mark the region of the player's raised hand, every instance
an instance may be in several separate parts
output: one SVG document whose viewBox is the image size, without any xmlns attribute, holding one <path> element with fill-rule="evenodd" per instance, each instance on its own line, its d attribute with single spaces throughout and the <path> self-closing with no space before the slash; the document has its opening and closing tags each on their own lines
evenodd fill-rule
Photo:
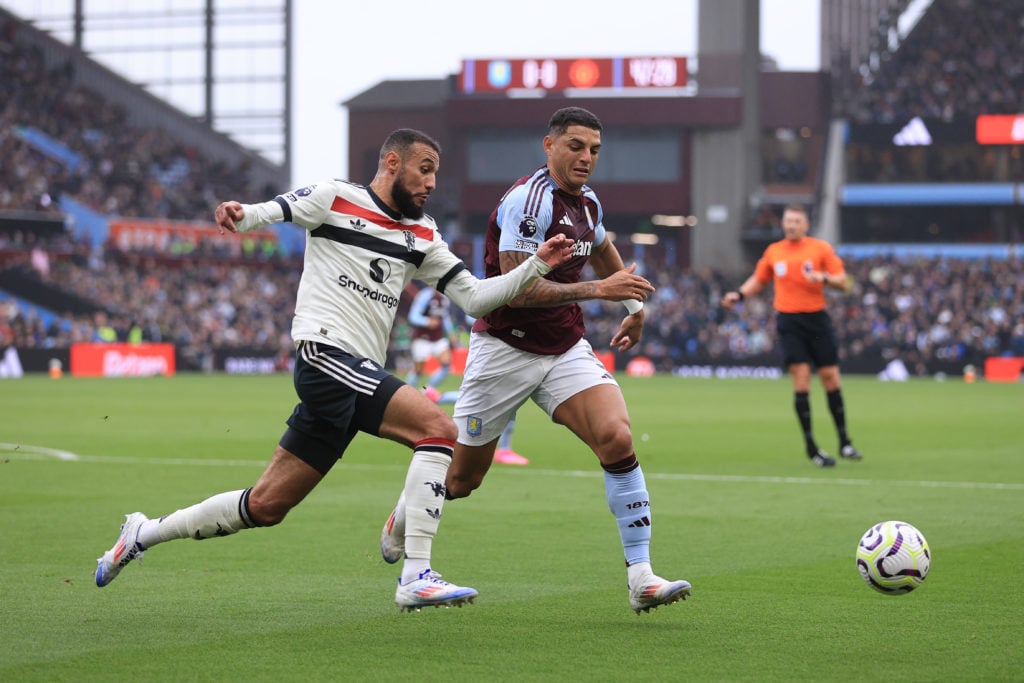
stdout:
<svg viewBox="0 0 1024 683">
<path fill-rule="evenodd" d="M 537 256 L 549 266 L 553 268 L 566 262 L 572 257 L 575 241 L 567 237 L 563 234 L 558 234 L 545 241 L 538 249 Z"/>
<path fill-rule="evenodd" d="M 236 221 L 240 221 L 244 216 L 244 211 L 240 203 L 236 201 L 228 201 L 220 204 L 215 211 L 215 221 L 221 232 L 225 231 L 233 233 L 237 232 Z"/>
</svg>

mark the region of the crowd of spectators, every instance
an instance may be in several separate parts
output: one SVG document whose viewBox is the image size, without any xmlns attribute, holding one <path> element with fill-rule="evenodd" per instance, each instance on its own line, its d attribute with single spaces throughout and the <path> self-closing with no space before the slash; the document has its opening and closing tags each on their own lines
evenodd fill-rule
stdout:
<svg viewBox="0 0 1024 683">
<path fill-rule="evenodd" d="M 894 52 L 882 52 L 880 67 L 866 78 L 843 108 L 851 120 L 863 123 L 903 123 L 916 116 L 950 121 L 962 117 L 972 118 L 982 113 L 1017 114 L 1024 105 L 1024 4 L 1002 0 L 943 0 L 930 4 L 917 25 Z"/>
<path fill-rule="evenodd" d="M 913 374 L 926 375 L 940 367 L 957 368 L 970 364 L 980 367 L 986 357 L 1003 355 L 1024 356 L 1024 281 L 1019 260 L 972 259 L 879 256 L 847 261 L 846 266 L 855 283 L 850 294 L 829 294 L 829 308 L 841 342 L 843 362 L 865 370 L 879 370 L 892 360 L 900 359 Z M 779 363 L 780 358 L 770 295 L 747 299 L 736 313 L 726 313 L 718 305 L 721 295 L 742 279 L 724 277 L 720 272 L 662 272 L 655 278 L 658 290 L 649 306 L 648 325 L 638 353 L 652 359 L 664 371 L 678 366 L 742 360 Z M 612 305 L 592 305 L 588 336 L 596 346 L 604 345 L 622 316 Z"/>
<path fill-rule="evenodd" d="M 97 339 L 100 326 L 112 328 L 119 342 L 135 338 L 175 343 L 185 368 L 208 369 L 215 349 L 236 348 L 261 349 L 276 355 L 291 351 L 289 332 L 301 261 L 284 257 L 250 263 L 244 267 L 215 258 L 142 255 L 110 249 L 99 251 L 61 241 L 45 275 L 35 270 L 31 276 L 98 304 L 103 311 L 80 316 L 59 315 L 47 326 L 9 301 L 0 324 L 0 347 L 10 344 L 25 347 L 56 346 Z M 844 363 L 875 372 L 897 358 L 916 374 L 931 374 L 937 367 L 980 366 L 988 356 L 1005 355 L 1024 356 L 1024 281 L 1019 260 L 877 257 L 847 260 L 847 269 L 856 282 L 850 294 L 830 296 L 830 308 L 841 342 Z M 751 297 L 735 312 L 726 312 L 717 304 L 722 294 L 744 276 L 709 270 L 662 269 L 648 274 L 658 289 L 648 306 L 647 324 L 641 345 L 628 355 L 648 357 L 661 372 L 688 365 L 744 362 L 777 365 L 780 359 L 770 295 Z M 587 336 L 596 349 L 606 348 L 623 315 L 620 303 L 586 302 Z"/>
<path fill-rule="evenodd" d="M 45 317 L 9 298 L 0 300 L 0 347 L 65 347 L 75 342 L 105 339 L 163 341 L 175 344 L 186 369 L 209 369 L 215 349 L 242 348 L 288 353 L 290 321 L 302 261 L 279 254 L 271 244 L 253 245 L 246 264 L 233 263 L 221 243 L 180 241 L 160 250 L 110 244 L 99 250 L 64 235 L 41 240 L 30 234 L 0 237 L 0 268 L 17 268 L 52 287 L 94 302 L 97 309 L 86 314 L 55 312 Z M 157 130 L 131 128 L 121 107 L 76 85 L 71 65 L 48 70 L 39 51 L 16 44 L 11 24 L 0 28 L 0 77 L 6 94 L 0 105 L 0 209 L 58 212 L 57 199 L 66 194 L 107 215 L 208 220 L 210 207 L 244 182 L 245 168 L 227 168 Z M 844 362 L 875 369 L 894 359 L 902 360 L 914 374 L 926 374 L 943 365 L 981 364 L 987 355 L 1024 355 L 1024 286 L 1020 261 L 877 257 L 847 262 L 856 284 L 852 294 L 830 297 L 830 308 L 840 336 Z M 986 112 L 1018 112 L 1024 104 L 1024 6 L 999 0 L 950 0 L 932 4 L 915 30 L 845 105 L 852 120 L 873 123 L 902 122 L 913 116 L 951 119 Z M 778 363 L 778 347 L 770 296 L 749 299 L 734 313 L 717 306 L 722 293 L 743 277 L 710 270 L 665 269 L 649 275 L 659 289 L 648 307 L 648 322 L 641 345 L 629 355 L 649 358 L 664 372 L 684 365 L 726 362 Z M 916 167 L 927 180 L 988 177 L 983 164 L 997 161 L 970 155 L 936 157 L 922 147 L 895 159 L 867 159 L 866 167 L 891 168 L 892 180 L 914 176 Z M 620 304 L 587 302 L 588 337 L 596 349 L 605 348 L 623 315 Z M 75 165 L 60 155 L 46 154 L 24 134 L 29 129 L 45 134 L 73 156 Z M 766 210 L 746 237 L 766 238 L 777 231 L 777 219 Z M 864 147 L 860 153 L 896 154 Z"/>
<path fill-rule="evenodd" d="M 27 348 L 64 347 L 78 341 L 142 341 L 174 343 L 185 369 L 210 369 L 215 349 L 241 348 L 283 350 L 291 347 L 289 333 L 295 293 L 301 273 L 301 259 L 281 257 L 254 260 L 225 259 L 203 252 L 152 254 L 123 251 L 109 246 L 100 250 L 62 235 L 45 243 L 20 243 L 25 251 L 21 258 L 10 256 L 18 251 L 18 241 L 0 241 L 0 251 L 6 254 L 6 267 L 19 269 L 20 277 L 64 291 L 68 297 L 94 302 L 97 310 L 86 314 L 52 312 L 48 322 L 13 299 L 8 300 L 0 328 L 0 347 L 11 345 Z M 42 249 L 48 252 L 45 269 L 30 254 Z"/>
<path fill-rule="evenodd" d="M 877 182 L 881 183 L 924 182 L 1007 181 L 1024 177 L 1024 156 L 1016 149 L 1003 150 L 995 147 L 981 148 L 973 143 L 926 146 L 910 146 L 874 145 L 854 142 L 846 146 L 846 179 L 851 182 Z"/>
<path fill-rule="evenodd" d="M 836 106 L 837 114 L 857 124 L 887 124 L 893 128 L 875 142 L 853 139 L 846 147 L 846 177 L 849 182 L 1002 182 L 1024 178 L 1024 156 L 1018 146 L 979 146 L 974 139 L 974 119 L 981 114 L 1019 114 L 1024 105 L 1024 4 L 989 0 L 947 0 L 931 3 L 911 32 L 893 51 L 880 51 L 878 69 L 857 74 L 857 83 Z M 929 126 L 934 128 L 949 123 L 956 134 L 941 134 L 936 144 L 891 145 L 894 132 L 914 127 L 914 136 L 930 136 Z"/>
<path fill-rule="evenodd" d="M 60 211 L 56 202 L 66 194 L 104 215 L 208 220 L 216 199 L 247 185 L 245 164 L 236 167 L 208 158 L 197 147 L 183 144 L 161 129 L 130 126 L 125 108 L 76 83 L 72 64 L 48 69 L 40 49 L 18 43 L 16 26 L 11 20 L 0 27 L 0 79 L 4 92 L 0 107 L 0 210 Z M 54 143 L 49 147 L 39 145 L 39 139 Z"/>
</svg>

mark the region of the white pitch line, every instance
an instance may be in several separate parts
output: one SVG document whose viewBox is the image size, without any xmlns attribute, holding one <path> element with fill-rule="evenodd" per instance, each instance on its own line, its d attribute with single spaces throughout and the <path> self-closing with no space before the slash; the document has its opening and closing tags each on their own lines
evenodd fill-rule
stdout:
<svg viewBox="0 0 1024 683">
<path fill-rule="evenodd" d="M 974 482 L 934 481 L 880 480 L 844 478 L 832 478 L 825 476 L 818 478 L 739 475 L 728 475 L 645 472 L 645 479 L 662 480 L 789 484 L 811 484 L 815 485 L 827 483 L 856 486 L 881 485 L 923 488 L 950 488 L 1011 490 L 1024 491 L 1024 483 Z M 571 471 L 545 470 L 529 468 L 529 472 L 525 469 L 505 470 L 514 473 L 563 476 L 592 477 L 604 476 L 600 471 Z"/>
<path fill-rule="evenodd" d="M 1024 491 L 1024 483 L 888 480 L 818 477 L 796 477 L 645 472 L 645 479 L 667 481 L 690 481 L 809 485 L 833 484 L 853 486 L 884 486 L 918 488 L 940 488 Z M 81 455 L 57 449 L 21 444 L 0 443 L 0 453 L 6 452 L 10 458 L 22 460 L 38 460 L 50 457 L 63 461 L 184 466 L 266 467 L 266 461 L 187 458 L 151 458 L 135 456 L 101 456 Z M 604 477 L 600 470 L 550 470 L 530 467 L 526 468 L 503 468 L 499 471 L 519 475 L 528 475 L 592 478 Z M 343 460 L 341 466 L 345 468 L 366 471 L 405 471 L 405 466 L 347 463 Z"/>
<path fill-rule="evenodd" d="M 44 447 L 21 444 L 0 443 L 0 452 L 9 451 L 16 455 L 21 455 L 36 456 L 43 455 L 55 457 L 60 460 L 69 461 L 79 460 L 79 456 L 71 452 Z"/>
</svg>

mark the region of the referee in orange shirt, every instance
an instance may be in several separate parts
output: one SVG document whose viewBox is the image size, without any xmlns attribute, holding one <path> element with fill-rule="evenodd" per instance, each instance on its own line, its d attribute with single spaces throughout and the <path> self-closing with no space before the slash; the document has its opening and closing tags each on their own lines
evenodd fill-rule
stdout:
<svg viewBox="0 0 1024 683">
<path fill-rule="evenodd" d="M 827 396 L 828 405 L 839 437 L 839 454 L 843 459 L 859 460 L 863 457 L 848 437 L 838 361 L 838 347 L 831 319 L 826 309 L 825 285 L 847 293 L 850 287 L 841 259 L 828 242 L 807 235 L 810 226 L 807 208 L 791 203 L 785 207 L 782 219 L 784 238 L 769 245 L 756 266 L 754 273 L 736 290 L 726 292 L 721 301 L 723 307 L 731 309 L 746 297 L 758 294 L 774 282 L 774 307 L 777 313 L 777 330 L 783 347 L 784 361 L 793 380 L 795 409 L 805 438 L 807 455 L 817 467 L 835 466 L 836 460 L 819 447 L 813 437 L 809 396 L 811 365 L 815 366 Z"/>
</svg>

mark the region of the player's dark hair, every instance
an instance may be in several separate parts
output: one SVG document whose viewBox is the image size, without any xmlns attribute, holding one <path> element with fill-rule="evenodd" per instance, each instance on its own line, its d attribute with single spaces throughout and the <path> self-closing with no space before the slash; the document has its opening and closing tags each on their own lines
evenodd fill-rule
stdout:
<svg viewBox="0 0 1024 683">
<path fill-rule="evenodd" d="M 441 152 L 440 144 L 433 138 L 422 131 L 406 128 L 402 128 L 391 132 L 382 145 L 378 159 L 382 161 L 388 152 L 394 151 L 404 160 L 413 145 L 419 143 L 432 147 L 440 156 Z"/>
<path fill-rule="evenodd" d="M 568 128 L 573 125 L 578 125 L 598 131 L 602 131 L 602 125 L 597 116 L 588 110 L 578 107 L 566 107 L 556 111 L 549 120 L 548 134 L 554 138 L 565 133 Z"/>
</svg>

